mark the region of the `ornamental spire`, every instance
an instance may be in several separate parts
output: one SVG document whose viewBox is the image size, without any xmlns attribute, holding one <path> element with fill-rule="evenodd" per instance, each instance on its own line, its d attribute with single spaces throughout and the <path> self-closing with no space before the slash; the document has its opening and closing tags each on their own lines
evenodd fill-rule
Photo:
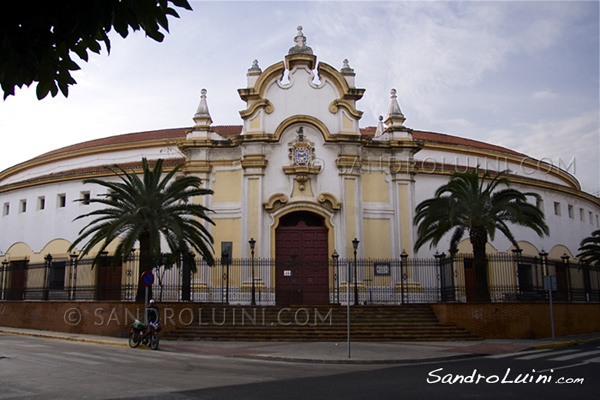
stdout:
<svg viewBox="0 0 600 400">
<path fill-rule="evenodd" d="M 288 55 L 299 54 L 306 54 L 313 55 L 312 47 L 306 46 L 306 38 L 302 31 L 303 27 L 299 25 L 297 28 L 297 34 L 294 39 L 295 46 L 289 49 Z"/>
<path fill-rule="evenodd" d="M 385 123 L 389 126 L 402 126 L 406 119 L 401 110 L 397 100 L 397 93 L 396 89 L 391 89 L 390 94 L 390 103 L 387 117 Z"/>
<path fill-rule="evenodd" d="M 201 99 L 193 119 L 196 124 L 196 127 L 201 126 L 209 126 L 213 122 L 210 115 L 207 104 L 206 97 L 207 90 L 202 88 L 201 93 Z"/>
</svg>

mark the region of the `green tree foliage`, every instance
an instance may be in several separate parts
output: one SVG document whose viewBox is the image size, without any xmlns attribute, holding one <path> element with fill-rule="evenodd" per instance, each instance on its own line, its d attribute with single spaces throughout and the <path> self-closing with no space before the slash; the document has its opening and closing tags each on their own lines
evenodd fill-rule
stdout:
<svg viewBox="0 0 600 400">
<path fill-rule="evenodd" d="M 579 249 L 579 253 L 577 256 L 583 264 L 590 265 L 596 264 L 600 266 L 600 229 L 594 231 L 591 236 L 585 238 L 581 241 Z"/>
<path fill-rule="evenodd" d="M 448 232 L 453 231 L 450 240 L 450 250 L 454 252 L 467 230 L 472 245 L 476 275 L 476 301 L 490 301 L 488 286 L 486 254 L 486 245 L 489 239 L 493 240 L 497 230 L 504 234 L 517 249 L 518 244 L 510 229 L 511 224 L 524 226 L 532 229 L 540 236 L 549 235 L 549 229 L 545 222 L 543 212 L 535 205 L 527 202 L 527 197 L 539 198 L 539 195 L 530 192 L 524 193 L 508 187 L 510 183 L 505 174 L 509 171 L 502 171 L 492 178 L 487 171 L 480 177 L 479 169 L 471 171 L 454 173 L 448 183 L 438 188 L 433 198 L 425 200 L 417 206 L 414 219 L 418 236 L 415 246 L 415 251 L 428 242 L 435 247 Z M 507 188 L 499 189 L 499 185 L 505 185 Z"/>
<path fill-rule="evenodd" d="M 0 15 L 0 85 L 4 93 L 4 99 L 14 94 L 15 87 L 29 86 L 34 82 L 38 82 L 36 92 L 38 99 L 45 98 L 49 92 L 55 97 L 59 90 L 67 98 L 68 87 L 76 83 L 71 75 L 71 71 L 80 70 L 79 65 L 71 58 L 74 53 L 82 60 L 88 62 L 88 51 L 100 54 L 102 42 L 110 54 L 110 42 L 108 34 L 113 28 L 123 38 L 127 37 L 130 28 L 134 31 L 143 30 L 149 38 L 161 43 L 165 35 L 160 30 L 169 31 L 167 16 L 180 17 L 170 5 L 191 10 L 188 0 L 49 0 L 34 3 L 23 1 L 6 2 Z"/>
<path fill-rule="evenodd" d="M 114 166 L 114 172 L 120 179 L 115 182 L 97 179 L 88 179 L 83 182 L 96 184 L 106 188 L 108 193 L 101 197 L 88 199 L 91 205 L 97 204 L 106 207 L 78 216 L 75 220 L 91 217 L 95 218 L 80 231 L 78 237 L 69 248 L 70 251 L 87 239 L 80 253 L 80 259 L 94 250 L 98 251 L 93 262 L 99 261 L 102 252 L 114 241 L 119 241 L 113 254 L 126 258 L 138 242 L 140 251 L 140 275 L 146 271 L 151 271 L 163 258 L 161 254 L 161 239 L 166 242 L 172 254 L 189 253 L 193 250 L 200 254 L 209 265 L 214 265 L 212 238 L 204 223 L 215 224 L 207 215 L 210 210 L 199 204 L 194 204 L 194 197 L 213 194 L 212 190 L 201 188 L 202 182 L 200 178 L 192 176 L 174 177 L 183 164 L 177 166 L 163 177 L 163 160 L 157 160 L 152 170 L 145 157 L 142 161 L 142 171 L 141 178 L 134 172 L 128 172 L 118 166 Z M 138 300 L 144 299 L 141 283 L 137 295 Z"/>
</svg>

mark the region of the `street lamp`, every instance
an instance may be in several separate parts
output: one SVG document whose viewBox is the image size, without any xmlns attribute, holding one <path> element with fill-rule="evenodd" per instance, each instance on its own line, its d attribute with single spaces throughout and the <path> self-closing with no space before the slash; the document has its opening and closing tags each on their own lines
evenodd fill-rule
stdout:
<svg viewBox="0 0 600 400">
<path fill-rule="evenodd" d="M 352 243 L 354 251 L 354 287 L 355 305 L 358 305 L 358 298 L 357 277 L 357 252 L 358 244 L 361 242 L 355 237 Z"/>
<path fill-rule="evenodd" d="M 401 294 L 401 302 L 403 305 L 404 301 L 404 270 L 407 265 L 408 256 L 410 256 L 405 252 L 404 248 L 402 252 L 400 255 L 401 256 L 400 273 Z"/>
<path fill-rule="evenodd" d="M 70 259 L 70 263 L 69 284 L 69 300 L 74 300 L 75 298 L 76 285 L 77 273 L 77 260 L 78 256 L 75 250 L 69 255 Z"/>
<path fill-rule="evenodd" d="M 541 259 L 542 268 L 544 272 L 544 275 L 549 275 L 548 267 L 547 263 L 547 259 L 548 253 L 546 252 L 542 249 L 540 253 L 539 251 L 539 255 Z"/>
<path fill-rule="evenodd" d="M 252 237 L 249 242 L 250 247 L 251 251 L 251 271 L 252 275 L 251 296 L 251 305 L 256 305 L 255 296 L 255 285 L 254 264 L 254 251 L 256 242 Z"/>
<path fill-rule="evenodd" d="M 46 257 L 43 258 L 46 262 L 45 270 L 44 283 L 45 286 L 44 289 L 43 299 L 48 301 L 49 295 L 50 270 L 52 265 L 52 260 L 53 258 L 49 252 Z"/>
<path fill-rule="evenodd" d="M 333 262 L 336 269 L 335 268 L 336 292 L 336 303 L 339 303 L 339 262 L 338 264 L 339 255 L 335 249 L 332 255 Z"/>
<path fill-rule="evenodd" d="M 7 276 L 7 271 L 9 263 L 6 258 L 6 254 L 5 253 L 5 258 L 2 262 L 2 275 L 0 275 L 0 300 L 4 300 L 5 298 L 5 284 L 6 286 L 5 280 L 5 276 Z"/>
</svg>

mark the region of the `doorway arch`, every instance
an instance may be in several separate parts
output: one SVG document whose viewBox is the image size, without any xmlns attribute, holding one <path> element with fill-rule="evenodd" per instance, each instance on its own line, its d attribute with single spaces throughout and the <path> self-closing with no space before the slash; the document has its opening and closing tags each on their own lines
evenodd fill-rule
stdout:
<svg viewBox="0 0 600 400">
<path fill-rule="evenodd" d="M 282 305 L 301 304 L 306 305 L 329 304 L 329 269 L 328 242 L 329 230 L 325 223 L 324 217 L 308 211 L 295 211 L 281 217 L 275 232 L 275 249 L 276 305 Z"/>
</svg>

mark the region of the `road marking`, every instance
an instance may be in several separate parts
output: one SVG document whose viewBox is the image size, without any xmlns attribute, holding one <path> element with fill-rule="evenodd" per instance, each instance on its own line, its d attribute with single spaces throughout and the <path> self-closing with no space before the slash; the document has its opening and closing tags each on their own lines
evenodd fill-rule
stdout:
<svg viewBox="0 0 600 400">
<path fill-rule="evenodd" d="M 72 362 L 77 363 L 88 365 L 97 365 L 101 364 L 100 362 L 89 360 L 82 359 L 77 357 L 70 357 L 57 354 L 43 353 L 37 353 L 37 355 L 48 358 L 53 359 L 63 360 L 72 363 Z"/>
<path fill-rule="evenodd" d="M 14 358 L 19 360 L 24 361 L 30 362 L 36 364 L 43 364 L 57 367 L 64 366 L 67 364 L 55 362 L 49 360 L 45 360 L 37 358 L 27 356 L 23 355 L 15 355 Z"/>
<path fill-rule="evenodd" d="M 107 360 L 119 363 L 136 363 L 146 361 L 155 361 L 153 360 L 149 360 L 143 357 L 133 355 L 115 354 L 114 353 L 105 355 L 101 355 L 93 354 L 78 352 L 68 352 L 64 354 L 68 354 L 79 357 L 86 357 L 94 359 L 99 359 L 103 361 L 107 361 Z"/>
<path fill-rule="evenodd" d="M 597 350 L 593 351 L 581 352 L 564 356 L 549 359 L 555 361 L 561 361 L 572 360 L 570 359 L 585 357 L 593 355 L 600 354 L 600 350 Z"/>
<path fill-rule="evenodd" d="M 522 357 L 518 357 L 515 359 L 520 360 L 531 360 L 533 359 L 545 357 L 545 356 L 550 355 L 550 353 L 544 353 L 540 354 L 534 354 Z M 551 354 L 553 356 L 561 354 L 571 353 L 576 351 L 578 350 L 564 350 L 560 351 L 553 351 Z"/>
<path fill-rule="evenodd" d="M 35 348 L 49 347 L 51 346 L 39 344 L 31 344 L 17 343 L 14 345 L 22 347 Z"/>
<path fill-rule="evenodd" d="M 570 365 L 559 367 L 555 367 L 544 370 L 538 371 L 538 373 L 551 372 L 553 372 L 559 370 L 571 368 L 588 364 L 588 362 L 583 362 L 581 363 Z"/>
<path fill-rule="evenodd" d="M 505 353 L 487 356 L 486 358 L 496 359 L 516 356 L 530 354 L 534 354 L 546 352 L 550 351 L 552 349 L 536 349 L 538 350 L 520 351 L 521 352 Z"/>
</svg>

